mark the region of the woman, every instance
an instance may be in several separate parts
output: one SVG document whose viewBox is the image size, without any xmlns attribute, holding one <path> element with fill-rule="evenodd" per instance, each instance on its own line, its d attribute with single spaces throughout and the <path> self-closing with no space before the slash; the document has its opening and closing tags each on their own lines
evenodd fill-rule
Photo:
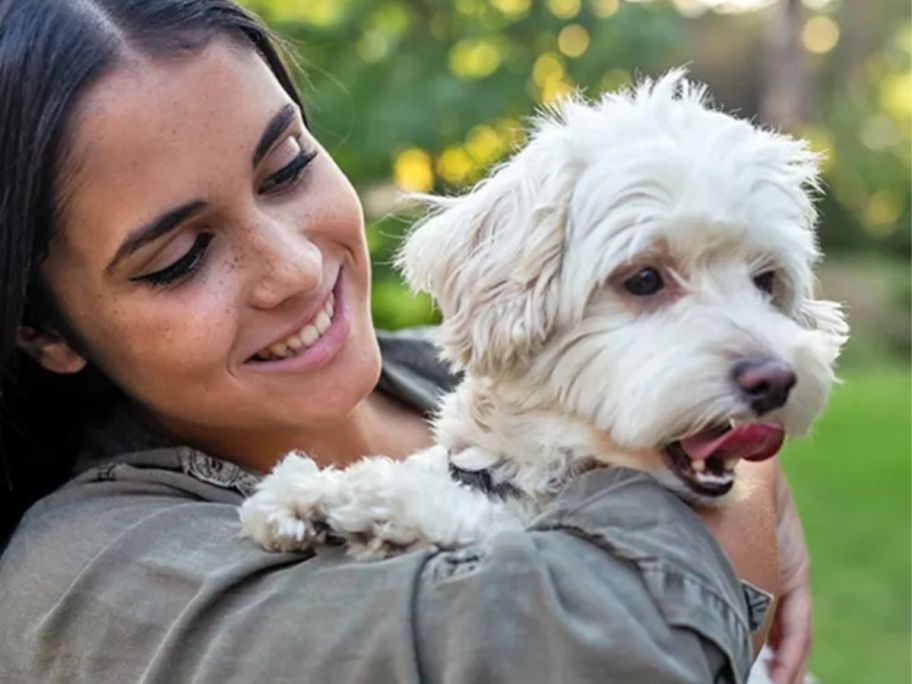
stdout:
<svg viewBox="0 0 912 684">
<path fill-rule="evenodd" d="M 1 681 L 273 681 L 634 681 L 667 682 L 741 681 L 750 661 L 750 617 L 736 576 L 698 517 L 645 476 L 621 469 L 593 472 L 575 481 L 533 528 L 523 534 L 501 535 L 488 547 L 455 553 L 413 553 L 381 563 L 352 564 L 335 548 L 313 557 L 265 553 L 239 538 L 236 506 L 281 454 L 295 447 L 338 467 L 375 452 L 402 458 L 431 440 L 424 417 L 448 382 L 425 341 L 404 335 L 376 338 L 369 312 L 369 266 L 360 207 L 349 182 L 307 130 L 296 91 L 264 29 L 226 0 L 0 0 L 0 139 L 3 278 L 4 456 L 16 508 L 44 492 L 32 483 L 71 481 L 30 508 L 0 559 L 0 667 Z M 758 464 L 751 498 L 705 518 L 742 578 L 776 591 L 775 503 L 793 542 L 782 559 L 798 589 L 781 590 L 793 612 L 805 610 L 804 549 L 789 497 L 774 469 Z M 800 637 L 785 640 L 779 681 L 791 681 L 807 651 Z M 782 629 L 806 633 L 807 619 L 780 611 Z"/>
</svg>

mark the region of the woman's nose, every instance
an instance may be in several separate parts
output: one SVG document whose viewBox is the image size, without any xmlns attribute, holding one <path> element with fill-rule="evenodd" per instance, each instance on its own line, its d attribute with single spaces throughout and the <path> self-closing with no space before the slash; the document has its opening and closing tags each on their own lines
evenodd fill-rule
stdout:
<svg viewBox="0 0 912 684">
<path fill-rule="evenodd" d="M 318 291 L 323 278 L 323 255 L 318 246 L 299 230 L 290 231 L 274 228 L 259 231 L 252 255 L 251 271 L 254 275 L 250 295 L 251 305 L 257 308 L 272 308 L 297 295 L 307 295 Z"/>
</svg>

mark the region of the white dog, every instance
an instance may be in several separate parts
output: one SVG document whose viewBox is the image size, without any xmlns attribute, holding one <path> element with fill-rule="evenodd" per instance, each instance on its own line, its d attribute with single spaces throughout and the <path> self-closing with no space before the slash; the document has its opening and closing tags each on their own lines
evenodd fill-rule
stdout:
<svg viewBox="0 0 912 684">
<path fill-rule="evenodd" d="M 760 129 L 706 106 L 704 89 L 686 81 L 680 69 L 628 92 L 606 95 L 594 104 L 574 97 L 535 119 L 528 144 L 467 195 L 455 198 L 425 198 L 436 209 L 411 233 L 399 260 L 409 283 L 435 297 L 444 318 L 439 333 L 444 357 L 465 374 L 459 388 L 445 400 L 435 423 L 436 445 L 402 462 L 370 456 L 344 470 L 320 469 L 310 459 L 293 453 L 284 459 L 240 510 L 245 532 L 268 549 L 300 549 L 325 541 L 326 534 L 344 539 L 352 556 L 368 559 L 419 546 L 458 547 L 523 524 L 579 472 L 596 466 L 621 465 L 645 471 L 683 498 L 702 505 L 720 501 L 733 489 L 738 459 L 759 460 L 776 454 L 785 434 L 804 434 L 824 406 L 847 329 L 838 305 L 814 299 L 812 268 L 819 255 L 815 242 L 817 161 L 804 142 Z"/>
</svg>

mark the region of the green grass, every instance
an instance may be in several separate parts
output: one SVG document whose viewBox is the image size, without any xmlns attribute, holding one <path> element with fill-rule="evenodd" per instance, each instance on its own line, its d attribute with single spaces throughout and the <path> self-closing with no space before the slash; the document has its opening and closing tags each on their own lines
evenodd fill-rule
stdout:
<svg viewBox="0 0 912 684">
<path fill-rule="evenodd" d="M 910 604 L 910 559 L 912 555 L 912 504 L 910 500 L 910 369 L 901 366 L 890 369 L 851 372 L 835 390 L 830 406 L 810 438 L 791 444 L 782 458 L 804 522 L 812 558 L 815 649 L 811 668 L 824 684 L 852 683 L 907 684 L 912 680 L 910 668 Z"/>
</svg>

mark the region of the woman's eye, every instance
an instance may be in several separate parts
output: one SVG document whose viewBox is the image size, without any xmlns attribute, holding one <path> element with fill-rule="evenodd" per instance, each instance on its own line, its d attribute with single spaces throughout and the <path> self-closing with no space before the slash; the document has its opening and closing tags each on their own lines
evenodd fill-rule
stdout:
<svg viewBox="0 0 912 684">
<path fill-rule="evenodd" d="M 624 288 L 631 294 L 640 297 L 653 295 L 663 289 L 665 284 L 660 274 L 655 268 L 648 267 L 641 270 L 632 276 L 626 279 L 623 283 Z"/>
<path fill-rule="evenodd" d="M 259 189 L 259 193 L 264 194 L 272 194 L 292 185 L 298 181 L 304 170 L 315 157 L 317 153 L 317 150 L 307 151 L 301 150 L 297 156 L 287 165 L 265 180 L 261 185 Z"/>
<path fill-rule="evenodd" d="M 775 272 L 771 270 L 762 273 L 754 277 L 753 280 L 754 285 L 760 290 L 768 294 L 772 294 L 775 280 Z"/>
<path fill-rule="evenodd" d="M 175 284 L 186 279 L 199 269 L 203 262 L 205 254 L 212 239 L 213 235 L 208 233 L 198 235 L 193 245 L 184 256 L 166 268 L 158 271 L 131 279 L 131 280 L 148 283 L 154 286 L 161 287 Z"/>
</svg>

